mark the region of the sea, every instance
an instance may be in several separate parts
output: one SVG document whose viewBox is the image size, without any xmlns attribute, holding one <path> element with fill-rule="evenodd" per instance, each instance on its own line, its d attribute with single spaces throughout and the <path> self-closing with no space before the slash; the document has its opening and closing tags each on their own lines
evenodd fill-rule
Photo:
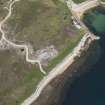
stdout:
<svg viewBox="0 0 105 105">
<path fill-rule="evenodd" d="M 100 57 L 96 63 L 91 66 L 89 72 L 87 72 L 80 76 L 75 79 L 72 84 L 71 83 L 68 89 L 63 102 L 62 105 L 105 105 L 105 9 L 102 7 L 97 7 L 88 11 L 84 14 L 83 21 L 87 27 L 88 27 L 90 31 L 94 33 L 95 35 L 100 36 L 100 40 L 98 40 L 98 44 L 100 47 L 101 56 Z M 85 66 L 84 64 L 83 66 Z"/>
</svg>

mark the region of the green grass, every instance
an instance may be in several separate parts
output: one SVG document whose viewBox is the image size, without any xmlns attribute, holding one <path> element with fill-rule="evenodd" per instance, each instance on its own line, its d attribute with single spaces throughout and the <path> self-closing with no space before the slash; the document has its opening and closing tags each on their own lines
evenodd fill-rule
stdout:
<svg viewBox="0 0 105 105">
<path fill-rule="evenodd" d="M 75 39 L 74 39 L 70 42 L 69 42 L 67 47 L 63 49 L 62 50 L 58 56 L 54 59 L 52 61 L 49 65 L 46 70 L 48 71 L 46 72 L 48 72 L 58 64 L 70 53 L 71 53 L 73 49 L 79 42 L 83 36 L 84 35 L 84 31 L 83 30 L 79 30 Z"/>
<path fill-rule="evenodd" d="M 52 0 L 44 0 L 40 1 L 38 0 L 31 2 L 28 0 L 23 0 L 21 1 L 15 5 L 15 6 L 12 17 L 9 19 L 7 25 L 12 29 L 14 29 L 14 33 L 16 38 L 16 40 L 22 41 L 27 43 L 27 42 L 32 44 L 35 50 L 41 49 L 47 46 L 53 45 L 56 46 L 57 49 L 63 49 L 62 44 L 66 45 L 65 41 L 68 40 L 69 36 L 68 37 L 64 31 L 65 27 L 71 26 L 71 14 L 69 10 L 66 5 L 67 4 L 64 4 L 58 0 L 55 2 Z M 6 36 L 10 38 L 13 33 L 13 31 L 11 30 L 9 30 L 9 34 Z M 74 28 L 70 27 L 71 30 L 77 30 Z"/>
<path fill-rule="evenodd" d="M 85 0 L 72 0 L 76 3 L 81 3 L 87 1 Z"/>
<path fill-rule="evenodd" d="M 19 97 L 16 97 L 18 98 L 14 101 L 15 102 L 11 101 L 7 104 L 12 105 L 19 105 L 29 96 L 31 95 L 29 94 L 34 92 L 37 85 L 39 81 L 43 78 L 43 74 L 41 74 L 39 70 L 36 68 L 34 69 L 29 73 L 25 75 L 23 82 L 23 88 L 25 85 L 25 94 L 23 96 Z M 36 80 L 36 78 L 37 78 L 37 79 Z"/>
<path fill-rule="evenodd" d="M 58 1 L 60 0 L 40 0 L 42 1 L 36 0 L 20 0 L 22 1 L 16 3 L 14 6 L 13 14 L 7 22 L 6 25 L 8 27 L 7 30 L 8 30 L 7 37 L 12 39 L 14 35 L 15 39 L 21 41 L 28 43 L 30 43 L 33 45 L 35 52 L 37 49 L 44 48 L 50 45 L 54 45 L 59 52 L 59 55 L 49 63 L 48 67 L 44 69 L 48 72 L 50 71 L 68 55 L 78 43 L 84 34 L 84 32 L 77 29 L 71 24 L 71 14 L 69 10 L 66 6 L 66 5 L 61 2 Z M 16 59 L 17 58 L 19 57 L 14 54 L 13 58 L 10 56 L 8 52 L 7 51 L 6 55 L 4 53 L 3 57 L 9 58 L 7 63 L 4 58 L 0 63 L 1 67 L 4 63 L 2 62 L 6 62 L 4 66 L 6 67 L 8 74 L 9 75 L 4 75 L 9 78 L 12 74 L 12 78 L 10 81 L 6 79 L 5 81 L 10 82 L 11 82 L 11 86 L 13 89 L 8 88 L 9 91 L 6 94 L 6 91 L 2 92 L 3 96 L 2 94 L 0 97 L 5 97 L 1 100 L 4 101 L 4 105 L 8 104 L 9 105 L 18 105 L 32 93 L 35 91 L 36 86 L 43 77 L 43 76 L 37 67 L 31 65 L 27 63 L 24 63 L 24 59 L 19 59 L 15 61 L 12 60 L 14 59 L 14 55 Z M 9 61 L 13 61 L 13 63 L 13 65 L 11 62 Z M 2 69 L 4 73 L 5 70 Z M 8 87 L 9 84 L 5 86 Z M 5 57 L 7 56 L 8 53 L 8 57 Z M 15 82 L 11 81 L 14 80 Z M 67 31 L 64 30 L 67 29 Z"/>
<path fill-rule="evenodd" d="M 9 105 L 18 105 L 24 100 L 28 97 L 27 96 L 31 95 L 29 94 L 33 92 L 33 89 L 35 92 L 35 88 L 37 85 L 38 81 L 39 81 L 43 78 L 43 76 L 40 72 L 40 71 L 35 68 L 35 70 L 32 70 L 28 75 L 27 73 L 25 77 L 24 78 L 24 83 L 25 87 L 26 87 L 24 96 L 18 97 L 16 101 L 15 102 L 11 102 L 11 104 Z M 59 55 L 59 56 L 52 60 L 52 61 L 47 68 L 44 69 L 48 72 L 51 71 L 54 67 L 62 61 L 68 54 L 72 52 L 73 48 L 77 45 L 83 36 L 84 35 L 84 31 L 83 30 L 79 30 L 76 38 L 69 43 L 68 42 L 68 46 L 64 49 L 62 49 L 62 50 Z M 39 80 L 37 81 L 35 79 L 34 81 L 35 77 Z"/>
<path fill-rule="evenodd" d="M 99 0 L 104 2 L 105 2 L 105 0 Z"/>
</svg>

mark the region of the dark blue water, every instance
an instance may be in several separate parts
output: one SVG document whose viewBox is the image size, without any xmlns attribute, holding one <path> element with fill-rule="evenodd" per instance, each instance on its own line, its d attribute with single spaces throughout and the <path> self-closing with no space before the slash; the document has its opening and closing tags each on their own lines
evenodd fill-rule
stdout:
<svg viewBox="0 0 105 105">
<path fill-rule="evenodd" d="M 105 10 L 102 8 L 98 7 L 94 9 L 87 12 L 85 15 L 83 20 L 84 22 L 92 32 L 96 34 L 102 38 L 98 41 L 98 43 L 101 47 L 101 51 L 102 53 L 100 58 L 96 64 L 94 65 L 92 65 L 90 72 L 86 73 L 80 77 L 76 79 L 72 85 L 70 87 L 68 92 L 62 105 L 105 105 Z M 83 66 L 85 66 L 84 64 Z"/>
</svg>

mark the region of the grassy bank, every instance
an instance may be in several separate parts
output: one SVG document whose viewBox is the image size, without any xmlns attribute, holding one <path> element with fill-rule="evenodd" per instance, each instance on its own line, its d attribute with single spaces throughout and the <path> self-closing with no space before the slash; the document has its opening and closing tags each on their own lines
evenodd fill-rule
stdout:
<svg viewBox="0 0 105 105">
<path fill-rule="evenodd" d="M 50 45 L 54 45 L 59 52 L 59 55 L 49 63 L 48 67 L 44 69 L 48 72 L 51 70 L 67 56 L 78 43 L 84 34 L 84 32 L 79 30 L 75 28 L 72 24 L 71 14 L 67 6 L 58 0 L 41 0 L 43 1 L 35 0 L 20 0 L 22 1 L 15 3 L 13 13 L 9 20 L 5 23 L 5 27 L 3 27 L 6 32 L 6 37 L 14 41 L 14 40 L 18 42 L 19 43 L 30 43 L 33 47 L 35 51 L 39 49 L 42 49 Z M 1 82 L 0 89 L 0 105 L 18 105 L 32 93 L 34 92 L 36 87 L 39 82 L 43 77 L 43 76 L 39 70 L 39 68 L 26 62 L 25 57 L 20 54 L 19 56 L 17 53 L 18 49 L 11 50 L 0 52 L 0 59 L 1 57 L 0 64 L 0 73 L 1 71 L 0 78 L 0 84 Z"/>
<path fill-rule="evenodd" d="M 37 68 L 35 69 L 33 69 L 29 74 L 25 75 L 24 79 L 24 83 L 23 83 L 26 88 L 25 90 L 25 94 L 23 96 L 16 98 L 18 99 L 14 102 L 10 102 L 12 103 L 9 105 L 18 105 L 30 95 L 30 93 L 33 93 L 34 92 L 37 85 L 43 77 L 43 76 Z M 68 46 L 64 49 L 62 49 L 62 50 L 58 56 L 59 57 L 57 57 L 51 61 L 51 62 L 47 68 L 44 69 L 48 72 L 50 71 L 58 64 L 70 53 L 71 53 L 73 49 L 79 42 L 83 36 L 84 34 L 83 30 L 80 31 L 79 30 L 77 35 L 79 35 L 73 40 L 71 41 L 73 42 L 68 43 Z M 37 78 L 37 82 L 35 79 L 35 76 Z"/>
<path fill-rule="evenodd" d="M 63 49 L 62 50 L 58 56 L 54 59 L 52 61 L 49 65 L 46 70 L 47 70 L 48 73 L 50 69 L 51 70 L 53 68 L 63 60 L 68 54 L 72 52 L 73 48 L 77 45 L 83 36 L 84 35 L 84 31 L 83 30 L 79 30 L 77 34 L 77 37 L 70 42 L 69 42 L 67 47 Z"/>
</svg>

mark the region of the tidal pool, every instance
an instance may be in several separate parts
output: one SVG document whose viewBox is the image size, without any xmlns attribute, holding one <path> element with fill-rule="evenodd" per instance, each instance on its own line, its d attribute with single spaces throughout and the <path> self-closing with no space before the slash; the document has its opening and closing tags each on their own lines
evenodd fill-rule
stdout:
<svg viewBox="0 0 105 105">
<path fill-rule="evenodd" d="M 97 8 L 90 10 L 86 13 L 85 12 L 83 20 L 87 27 L 94 33 L 100 36 L 99 34 L 105 34 L 105 9 L 101 7 L 97 7 Z"/>
</svg>

